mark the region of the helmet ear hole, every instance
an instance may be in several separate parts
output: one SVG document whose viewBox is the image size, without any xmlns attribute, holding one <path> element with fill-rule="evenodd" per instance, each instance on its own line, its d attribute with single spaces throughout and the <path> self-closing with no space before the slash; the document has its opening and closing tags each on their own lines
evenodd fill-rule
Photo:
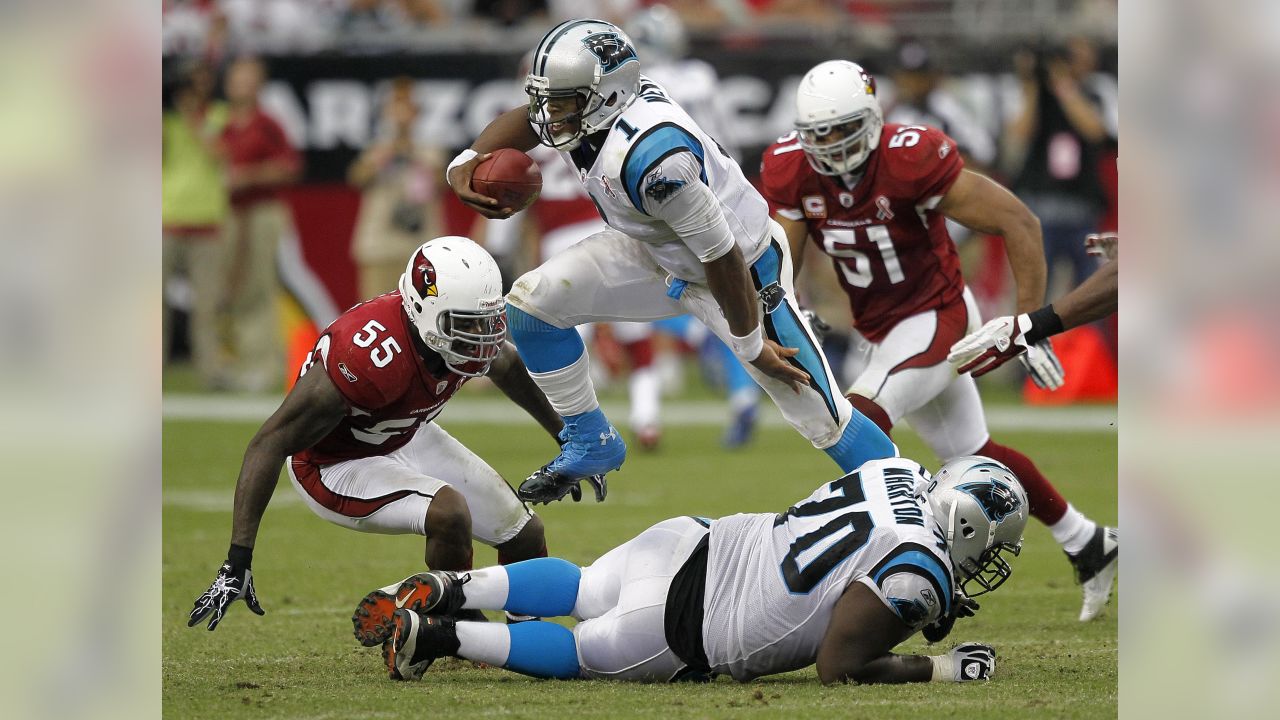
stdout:
<svg viewBox="0 0 1280 720">
<path fill-rule="evenodd" d="M 970 526 L 964 526 L 961 532 L 962 536 L 967 539 L 972 538 L 976 534 L 976 530 Z"/>
<path fill-rule="evenodd" d="M 414 301 L 414 305 L 415 309 L 418 313 L 422 313 L 423 309 L 421 302 Z"/>
</svg>

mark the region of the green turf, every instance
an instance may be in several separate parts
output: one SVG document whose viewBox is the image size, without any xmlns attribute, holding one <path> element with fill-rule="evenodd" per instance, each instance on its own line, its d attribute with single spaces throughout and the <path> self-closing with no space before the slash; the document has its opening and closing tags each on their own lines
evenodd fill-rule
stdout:
<svg viewBox="0 0 1280 720">
<path fill-rule="evenodd" d="M 420 684 L 388 682 L 376 649 L 360 648 L 351 636 L 350 613 L 365 592 L 421 569 L 421 538 L 359 535 L 317 519 L 299 501 L 285 478 L 263 521 L 254 564 L 256 586 L 267 616 L 258 618 L 238 603 L 215 633 L 185 627 L 192 601 L 208 585 L 225 553 L 229 537 L 231 493 L 245 444 L 256 428 L 243 424 L 167 421 L 164 426 L 163 683 L 166 718 L 394 718 L 741 717 L 781 710 L 795 717 L 1028 717 L 1104 717 L 1116 715 L 1117 657 L 1116 600 L 1094 624 L 1077 623 L 1080 596 L 1064 558 L 1044 528 L 1033 520 L 1011 582 L 985 599 L 978 617 L 961 621 L 951 640 L 989 640 L 1000 652 L 996 679 L 984 684 L 823 688 L 811 669 L 740 685 L 724 677 L 711 685 L 644 686 L 616 683 L 539 681 L 455 661 L 437 663 Z M 623 471 L 610 475 L 610 496 L 604 505 L 562 503 L 542 510 L 552 553 L 583 564 L 660 519 L 683 514 L 713 515 L 783 509 L 837 474 L 831 462 L 788 429 L 765 430 L 747 452 L 721 452 L 715 428 L 669 428 L 660 454 L 632 453 Z M 1117 519 L 1114 434 L 1049 434 L 1001 433 L 1001 439 L 1031 455 L 1074 504 L 1100 522 Z M 447 428 L 510 479 L 519 478 L 549 458 L 550 439 L 532 428 L 453 425 Z M 936 469 L 936 461 L 905 431 L 896 438 L 903 452 Z M 493 562 L 493 550 L 477 546 L 477 564 Z M 926 650 L 918 638 L 902 646 L 908 653 Z"/>
</svg>

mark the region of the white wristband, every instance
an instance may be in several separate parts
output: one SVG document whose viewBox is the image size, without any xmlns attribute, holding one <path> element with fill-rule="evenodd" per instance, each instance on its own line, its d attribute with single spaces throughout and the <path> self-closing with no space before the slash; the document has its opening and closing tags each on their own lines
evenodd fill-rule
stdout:
<svg viewBox="0 0 1280 720">
<path fill-rule="evenodd" d="M 729 339 L 730 346 L 736 357 L 745 362 L 749 363 L 758 358 L 764 347 L 762 327 L 758 324 L 751 333 L 741 337 L 730 334 Z"/>
<path fill-rule="evenodd" d="M 955 665 L 954 658 L 949 654 L 942 655 L 926 656 L 931 660 L 933 665 L 932 682 L 955 682 Z"/>
<path fill-rule="evenodd" d="M 457 155 L 449 164 L 446 170 L 446 176 L 455 167 L 465 163 L 469 161 L 480 154 L 471 148 L 467 148 Z"/>
</svg>

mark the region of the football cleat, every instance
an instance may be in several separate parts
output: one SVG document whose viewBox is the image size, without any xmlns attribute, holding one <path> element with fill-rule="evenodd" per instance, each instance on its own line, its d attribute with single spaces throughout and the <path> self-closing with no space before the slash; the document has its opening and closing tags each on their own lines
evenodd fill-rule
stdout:
<svg viewBox="0 0 1280 720">
<path fill-rule="evenodd" d="M 435 659 L 455 655 L 459 648 L 455 622 L 452 618 L 421 614 L 403 608 L 394 611 L 392 635 L 383 643 L 382 651 L 383 659 L 392 680 L 419 680 Z"/>
<path fill-rule="evenodd" d="M 580 501 L 582 496 L 580 484 L 583 479 L 572 479 L 557 473 L 550 472 L 546 466 L 531 475 L 521 484 L 517 491 L 517 496 L 523 501 L 535 504 L 546 504 L 563 499 L 567 495 L 572 495 L 574 502 Z M 603 474 L 584 478 L 592 487 L 597 502 L 603 502 L 607 494 L 607 482 Z"/>
<path fill-rule="evenodd" d="M 1068 552 L 1068 557 L 1075 570 L 1077 582 L 1083 586 L 1083 603 L 1079 618 L 1080 622 L 1086 622 L 1097 616 L 1110 597 L 1115 578 L 1118 571 L 1118 529 L 1099 526 L 1090 541 L 1080 553 L 1073 555 Z"/>
<path fill-rule="evenodd" d="M 754 403 L 738 411 L 734 415 L 731 423 L 724 433 L 721 442 L 724 447 L 730 449 L 743 447 L 751 440 L 756 423 L 757 415 L 757 407 Z"/>
<path fill-rule="evenodd" d="M 581 417 L 576 421 L 567 423 L 558 435 L 561 442 L 561 453 L 541 470 L 573 480 L 579 480 L 595 475 L 600 475 L 619 468 L 625 459 L 627 446 L 621 436 L 600 411 L 596 410 Z"/>
<path fill-rule="evenodd" d="M 457 613 L 463 603 L 462 588 L 466 580 L 459 580 L 456 573 L 447 571 L 415 574 L 401 582 L 395 593 L 389 593 L 386 588 L 373 591 L 360 601 L 352 617 L 355 637 L 363 646 L 372 647 L 381 644 L 393 633 L 393 614 L 400 609 L 407 609 L 419 612 L 450 615 Z"/>
</svg>

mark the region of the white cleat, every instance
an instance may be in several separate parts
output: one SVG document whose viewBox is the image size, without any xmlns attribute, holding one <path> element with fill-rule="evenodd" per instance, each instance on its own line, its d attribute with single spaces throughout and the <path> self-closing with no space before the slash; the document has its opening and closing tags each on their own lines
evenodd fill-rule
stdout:
<svg viewBox="0 0 1280 720">
<path fill-rule="evenodd" d="M 1118 529 L 1099 526 L 1084 549 L 1076 555 L 1067 554 L 1075 570 L 1077 581 L 1083 587 L 1083 603 L 1079 617 L 1080 622 L 1087 622 L 1096 617 L 1109 600 L 1118 570 Z"/>
</svg>

